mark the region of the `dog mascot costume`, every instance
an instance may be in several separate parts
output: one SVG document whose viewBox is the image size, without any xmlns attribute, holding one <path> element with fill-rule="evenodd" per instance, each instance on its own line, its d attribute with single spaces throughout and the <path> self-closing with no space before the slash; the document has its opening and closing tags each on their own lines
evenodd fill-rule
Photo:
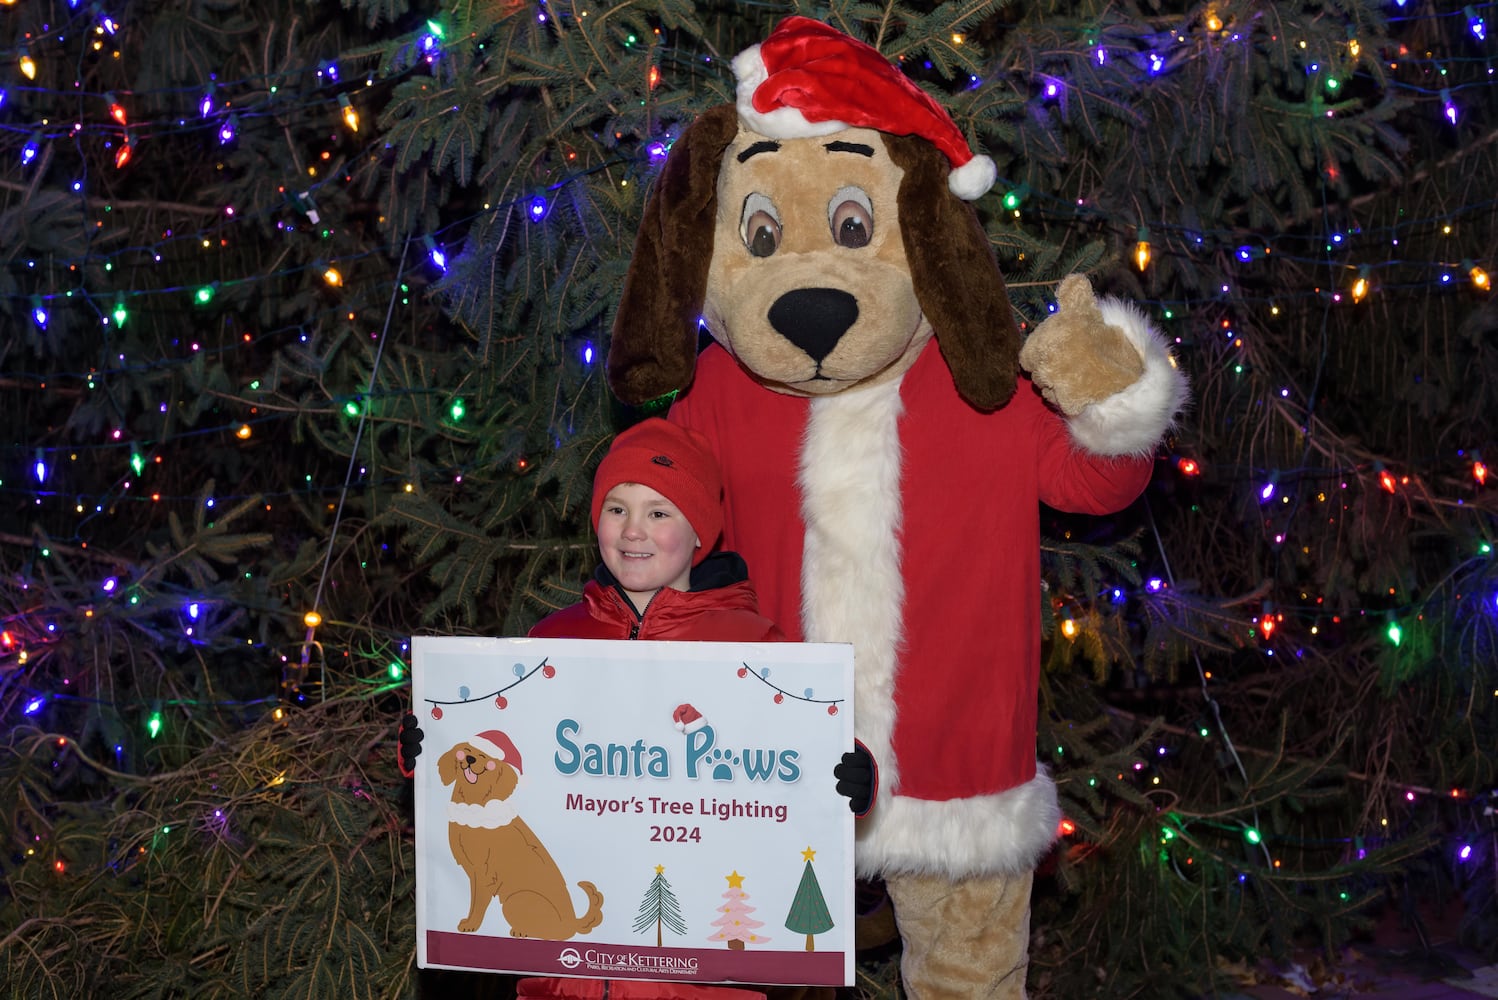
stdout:
<svg viewBox="0 0 1498 1000">
<path fill-rule="evenodd" d="M 706 110 L 677 139 L 646 207 L 613 333 L 607 372 L 615 395 L 633 405 L 681 390 L 668 417 L 707 435 L 724 469 L 725 546 L 744 554 L 768 615 L 793 639 L 854 644 L 856 730 L 879 768 L 879 791 L 856 836 L 856 870 L 886 880 L 903 944 L 901 975 L 911 998 L 1024 996 L 1032 871 L 1053 842 L 1060 817 L 1053 782 L 1036 760 L 1041 585 L 1038 505 L 1093 514 L 1117 511 L 1137 499 L 1152 472 L 1154 450 L 1188 394 L 1162 337 L 1128 304 L 1095 300 L 1085 277 L 1062 281 L 1057 310 L 1022 343 L 991 245 L 972 205 L 996 179 L 992 161 L 974 154 L 947 113 L 874 49 L 814 20 L 793 16 L 735 59 L 736 103 Z M 696 353 L 700 321 L 716 342 Z"/>
</svg>

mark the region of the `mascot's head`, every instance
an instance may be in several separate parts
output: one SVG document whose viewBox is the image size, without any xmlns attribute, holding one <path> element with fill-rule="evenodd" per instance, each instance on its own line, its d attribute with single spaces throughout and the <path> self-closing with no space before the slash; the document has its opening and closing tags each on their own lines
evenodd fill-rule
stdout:
<svg viewBox="0 0 1498 1000">
<path fill-rule="evenodd" d="M 691 124 L 675 143 L 645 210 L 616 320 L 608 362 L 609 383 L 621 401 L 637 404 L 687 386 L 692 380 L 700 322 L 761 383 L 779 392 L 816 397 L 901 376 L 934 335 L 961 394 L 979 409 L 1001 406 L 1014 391 L 1020 337 L 989 240 L 970 203 L 990 188 L 996 172 L 988 157 L 974 155 L 948 114 L 876 50 L 810 18 L 789 17 L 764 41 L 736 57 L 737 104 L 711 108 Z"/>
</svg>

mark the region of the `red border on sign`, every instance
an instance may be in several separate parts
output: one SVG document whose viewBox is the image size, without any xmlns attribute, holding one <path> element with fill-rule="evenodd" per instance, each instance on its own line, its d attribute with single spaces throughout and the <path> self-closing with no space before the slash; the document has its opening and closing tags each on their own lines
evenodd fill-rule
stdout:
<svg viewBox="0 0 1498 1000">
<path fill-rule="evenodd" d="M 507 938 L 428 930 L 426 941 L 427 964 L 533 975 L 554 975 L 671 982 L 744 983 L 786 985 L 852 985 L 844 982 L 845 957 L 842 952 L 783 951 L 641 947 L 580 942 Z"/>
</svg>

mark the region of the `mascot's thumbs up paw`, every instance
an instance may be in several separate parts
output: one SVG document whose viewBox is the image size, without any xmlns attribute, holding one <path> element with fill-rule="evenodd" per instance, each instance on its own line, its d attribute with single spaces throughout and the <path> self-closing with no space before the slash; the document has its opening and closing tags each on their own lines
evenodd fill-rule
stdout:
<svg viewBox="0 0 1498 1000">
<path fill-rule="evenodd" d="M 1047 400 L 1068 416 L 1075 416 L 1090 405 L 1124 390 L 1139 380 L 1146 370 L 1142 357 L 1120 329 L 1106 323 L 1089 282 L 1082 274 L 1065 277 L 1058 288 L 1058 310 L 1035 328 L 1022 347 L 1018 360 Z"/>
</svg>

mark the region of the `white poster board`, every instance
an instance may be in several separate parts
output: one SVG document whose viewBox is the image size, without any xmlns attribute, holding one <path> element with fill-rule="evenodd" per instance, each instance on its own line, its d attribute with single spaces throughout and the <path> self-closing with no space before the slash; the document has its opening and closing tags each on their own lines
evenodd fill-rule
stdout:
<svg viewBox="0 0 1498 1000">
<path fill-rule="evenodd" d="M 413 643 L 413 704 L 425 736 L 415 775 L 418 965 L 422 967 L 655 981 L 836 985 L 853 984 L 853 817 L 834 787 L 833 767 L 853 743 L 851 645 L 837 644 L 668 642 L 418 636 Z"/>
</svg>

